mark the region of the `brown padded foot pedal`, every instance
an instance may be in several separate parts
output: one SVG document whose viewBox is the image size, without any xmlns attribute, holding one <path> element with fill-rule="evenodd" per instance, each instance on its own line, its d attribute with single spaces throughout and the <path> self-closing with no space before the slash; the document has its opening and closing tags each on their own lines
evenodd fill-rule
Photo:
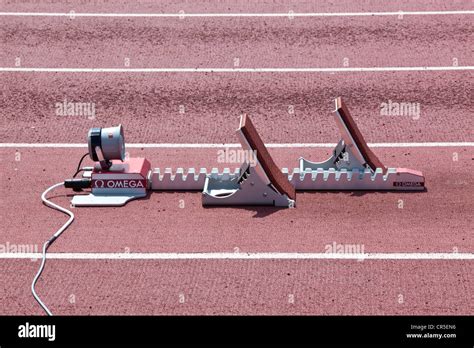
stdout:
<svg viewBox="0 0 474 348">
<path fill-rule="evenodd" d="M 269 179 L 275 188 L 281 193 L 287 195 L 289 199 L 294 200 L 296 199 L 296 192 L 294 186 L 288 181 L 288 177 L 282 173 L 280 169 L 273 160 L 248 115 L 243 115 L 241 118 L 239 130 L 243 133 L 252 150 L 256 151 L 258 161 L 265 171 Z"/>
<path fill-rule="evenodd" d="M 387 169 L 374 153 L 371 151 L 347 108 L 340 96 L 336 100 L 336 111 L 341 117 L 343 121 L 355 143 L 361 154 L 370 168 L 374 171 L 378 168 L 382 169 L 384 174 L 386 173 Z"/>
</svg>

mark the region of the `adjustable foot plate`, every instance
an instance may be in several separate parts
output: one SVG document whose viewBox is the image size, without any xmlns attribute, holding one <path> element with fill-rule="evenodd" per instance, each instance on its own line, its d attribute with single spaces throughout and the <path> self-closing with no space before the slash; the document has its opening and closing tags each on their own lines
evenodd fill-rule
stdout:
<svg viewBox="0 0 474 348">
<path fill-rule="evenodd" d="M 247 167 L 243 166 L 241 175 L 237 177 L 230 177 L 227 175 L 209 175 L 206 179 L 203 191 L 202 202 L 204 206 L 233 205 L 264 205 L 284 207 L 294 207 L 295 201 L 290 199 L 284 194 L 279 193 L 271 184 L 267 184 L 260 176 L 255 169 L 256 168 L 249 165 Z"/>
</svg>

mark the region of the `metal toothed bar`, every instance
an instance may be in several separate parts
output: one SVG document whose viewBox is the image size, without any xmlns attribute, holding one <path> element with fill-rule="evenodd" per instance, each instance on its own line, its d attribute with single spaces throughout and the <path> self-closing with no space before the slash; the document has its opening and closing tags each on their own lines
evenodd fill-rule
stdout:
<svg viewBox="0 0 474 348">
<path fill-rule="evenodd" d="M 411 184 L 399 184 L 402 174 L 395 168 L 388 168 L 385 175 L 380 167 L 374 172 L 369 169 L 361 170 L 357 168 L 350 170 L 344 168 L 338 170 L 334 168 L 325 169 L 319 168 L 314 170 L 310 169 L 301 170 L 300 168 L 295 168 L 291 170 L 283 167 L 282 172 L 297 191 L 320 190 L 406 190 L 409 188 L 413 190 L 423 190 L 423 186 L 417 183 L 417 176 L 413 174 Z M 216 168 L 209 170 L 202 167 L 197 173 L 195 168 L 189 168 L 185 170 L 182 168 L 177 168 L 174 172 L 172 168 L 165 168 L 161 174 L 161 168 L 155 168 L 151 173 L 151 189 L 161 191 L 178 191 L 183 190 L 198 191 L 202 191 L 204 188 L 206 177 L 209 176 L 215 180 L 220 181 L 226 181 L 238 178 L 241 170 L 237 167 L 233 172 L 228 168 L 224 168 L 221 172 Z M 403 173 L 403 179 L 407 181 L 409 173 Z"/>
<path fill-rule="evenodd" d="M 220 173 L 217 168 L 214 168 L 209 171 L 205 168 L 201 168 L 197 173 L 195 168 L 189 168 L 186 170 L 178 167 L 174 173 L 172 168 L 165 168 L 162 173 L 160 168 L 156 168 L 152 170 L 150 179 L 151 183 L 151 189 L 154 190 L 172 191 L 187 190 L 191 190 L 202 191 L 204 187 L 206 178 L 208 175 L 214 178 L 226 179 L 229 180 L 238 177 L 240 172 L 239 168 L 236 168 L 232 173 L 229 168 L 226 168 Z"/>
</svg>

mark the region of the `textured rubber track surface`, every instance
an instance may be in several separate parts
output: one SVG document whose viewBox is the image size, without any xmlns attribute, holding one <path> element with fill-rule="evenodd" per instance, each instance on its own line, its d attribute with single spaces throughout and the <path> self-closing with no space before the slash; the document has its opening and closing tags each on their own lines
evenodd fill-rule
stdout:
<svg viewBox="0 0 474 348">
<path fill-rule="evenodd" d="M 85 143 L 88 128 L 124 124 L 126 143 L 238 143 L 235 132 L 240 114 L 249 114 L 264 143 L 336 143 L 340 137 L 332 115 L 334 97 L 342 96 L 367 143 L 474 142 L 473 71 L 421 71 L 417 72 L 313 73 L 48 73 L 0 72 L 0 143 Z M 323 253 L 334 245 L 353 245 L 368 253 L 473 253 L 474 147 L 436 147 L 371 148 L 384 165 L 419 169 L 426 177 L 426 193 L 385 192 L 299 193 L 297 209 L 280 209 L 268 207 L 202 208 L 200 193 L 155 193 L 120 208 L 74 208 L 76 221 L 49 250 L 54 253 L 153 253 L 290 252 Z M 230 68 L 327 67 L 474 66 L 472 15 L 388 16 L 389 17 L 233 18 L 136 18 L 0 17 L 0 67 L 15 67 L 19 57 L 22 67 L 123 67 L 128 57 L 132 68 L 149 67 Z M 49 260 L 36 289 L 55 314 L 424 314 L 473 314 L 474 268 L 470 260 Z M 1 211 L 0 246 L 6 249 L 19 246 L 37 248 L 64 222 L 66 217 L 43 206 L 39 195 L 49 186 L 71 176 L 84 149 L 0 147 L 0 195 Z M 192 13 L 421 11 L 473 10 L 471 1 L 426 1 L 415 3 L 395 1 L 354 1 L 289 3 L 280 1 L 157 2 L 99 1 L 2 2 L 0 12 L 16 11 L 49 12 Z M 28 259 L 0 259 L 0 314 L 43 314 L 30 293 L 30 285 L 39 263 Z M 154 167 L 238 167 L 238 163 L 218 163 L 218 149 L 130 149 L 129 155 L 147 157 Z M 330 148 L 269 148 L 269 152 L 280 167 L 297 168 L 300 155 L 315 162 L 328 158 Z M 65 101 L 95 103 L 95 116 L 57 116 L 56 105 Z M 382 116 L 380 104 L 390 102 L 421 103 L 419 116 Z M 51 200 L 68 207 L 71 191 L 57 190 Z"/>
<path fill-rule="evenodd" d="M 204 261 L 72 261 L 54 260 L 48 262 L 47 269 L 37 289 L 54 313 L 74 315 L 147 314 L 175 315 L 188 314 L 222 314 L 226 315 L 249 314 L 363 315 L 416 314 L 434 315 L 441 314 L 472 314 L 474 308 L 472 302 L 473 273 L 471 265 L 465 262 L 415 261 L 264 261 L 226 261 L 222 260 Z M 0 262 L 0 272 L 8 275 L 8 288 L 0 287 L 0 302 L 3 314 L 43 314 L 31 297 L 28 284 L 39 263 L 28 260 L 9 260 Z"/>
<path fill-rule="evenodd" d="M 265 143 L 310 143 L 327 142 L 336 143 L 339 139 L 339 132 L 333 118 L 334 98 L 341 96 L 350 102 L 350 111 L 367 142 L 474 141 L 474 120 L 471 94 L 473 72 L 398 72 L 394 73 L 299 74 L 124 74 L 48 74 L 0 73 L 0 80 L 3 85 L 0 130 L 1 142 L 86 142 L 86 130 L 94 126 L 106 126 L 123 123 L 128 143 L 239 143 L 234 133 L 238 123 L 238 116 L 243 113 L 249 114 Z M 95 102 L 95 118 L 56 116 L 56 104 L 65 101 Z M 420 116 L 381 116 L 381 103 L 390 101 L 420 102 Z"/>
<path fill-rule="evenodd" d="M 76 220 L 70 230 L 53 245 L 50 252 L 120 252 L 127 249 L 133 252 L 232 252 L 236 246 L 243 252 L 324 252 L 326 245 L 331 243 L 364 244 L 366 252 L 452 252 L 456 247 L 459 252 L 472 252 L 474 243 L 472 231 L 473 189 L 472 167 L 474 153 L 472 148 L 436 149 L 435 157 L 431 148 L 400 149 L 394 148 L 376 148 L 377 155 L 388 165 L 395 163 L 401 166 L 420 169 L 426 176 L 428 192 L 414 193 L 390 192 L 338 192 L 298 193 L 298 206 L 295 210 L 265 207 L 202 208 L 200 193 L 153 193 L 145 199 L 134 201 L 122 208 L 75 208 Z M 3 234 L 5 240 L 18 244 L 42 243 L 64 219 L 62 215 L 44 207 L 38 198 L 44 189 L 70 175 L 84 149 L 20 149 L 21 161 L 15 162 L 15 149 L 0 149 L 3 160 L 0 166 L 5 179 L 1 194 L 6 203 L 3 211 L 9 222 Z M 208 168 L 230 166 L 216 161 L 218 149 L 130 149 L 130 156 L 147 157 L 155 167 L 188 167 L 198 164 Z M 270 154 L 281 167 L 297 167 L 299 155 L 317 161 L 329 156 L 327 149 L 269 149 Z M 57 190 L 55 202 L 68 206 L 68 190 Z M 458 152 L 459 161 L 452 161 L 453 152 Z"/>
</svg>

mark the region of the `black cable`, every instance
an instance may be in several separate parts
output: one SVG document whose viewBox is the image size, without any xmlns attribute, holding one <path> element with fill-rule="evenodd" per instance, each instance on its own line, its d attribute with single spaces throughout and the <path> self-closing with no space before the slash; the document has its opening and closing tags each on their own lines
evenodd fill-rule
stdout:
<svg viewBox="0 0 474 348">
<path fill-rule="evenodd" d="M 85 157 L 89 155 L 88 151 L 87 153 L 84 154 L 81 158 L 78 164 L 75 174 L 74 173 L 73 178 L 77 176 L 77 175 L 81 170 L 81 165 Z"/>
<path fill-rule="evenodd" d="M 74 179 L 77 175 L 78 174 L 82 171 L 85 170 L 81 168 L 80 170 L 79 168 L 78 172 L 77 170 L 73 176 Z"/>
</svg>

